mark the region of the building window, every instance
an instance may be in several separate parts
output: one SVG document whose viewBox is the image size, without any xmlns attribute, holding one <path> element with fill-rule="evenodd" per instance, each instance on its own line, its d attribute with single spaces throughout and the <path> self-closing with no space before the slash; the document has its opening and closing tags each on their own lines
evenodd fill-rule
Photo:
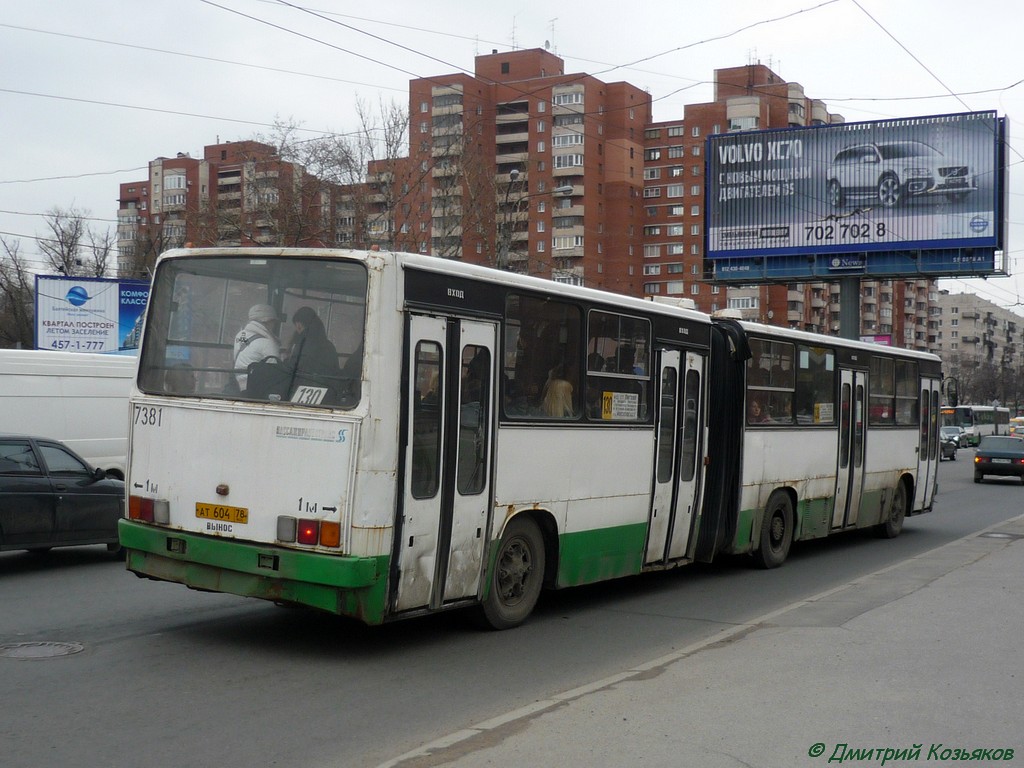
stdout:
<svg viewBox="0 0 1024 768">
<path fill-rule="evenodd" d="M 661 148 L 657 148 L 645 150 L 644 160 L 649 162 L 652 161 L 656 161 L 661 159 Z"/>
<path fill-rule="evenodd" d="M 553 94 L 552 99 L 552 104 L 556 106 L 575 105 L 579 105 L 583 104 L 583 91 L 575 91 L 573 92 Z"/>
<path fill-rule="evenodd" d="M 661 246 L 656 244 L 654 245 L 644 245 L 643 250 L 643 254 L 644 258 L 655 258 L 660 257 L 661 253 Z"/>
<path fill-rule="evenodd" d="M 677 137 L 685 135 L 685 130 L 684 126 L 680 125 L 681 126 L 672 126 L 667 129 L 667 133 L 668 137 Z"/>
<path fill-rule="evenodd" d="M 655 180 L 660 179 L 661 175 L 661 168 L 644 168 L 644 180 Z"/>
<path fill-rule="evenodd" d="M 680 184 L 676 184 L 674 185 L 669 185 L 667 188 L 667 197 L 671 198 L 680 197 L 684 196 L 684 186 Z"/>
<path fill-rule="evenodd" d="M 699 137 L 700 135 L 700 130 L 699 126 L 693 126 L 691 130 L 691 136 L 694 137 Z"/>
<path fill-rule="evenodd" d="M 573 131 L 573 132 L 557 135 L 553 137 L 552 143 L 554 148 L 583 145 L 584 141 L 584 135 L 581 133 Z"/>
<path fill-rule="evenodd" d="M 644 189 L 643 197 L 648 198 L 656 198 L 661 196 L 661 187 L 649 187 Z"/>
<path fill-rule="evenodd" d="M 670 146 L 668 149 L 668 158 L 679 158 L 685 156 L 685 148 L 679 144 L 675 146 Z"/>
<path fill-rule="evenodd" d="M 734 131 L 753 130 L 759 127 L 759 116 L 751 116 L 749 117 L 745 117 L 733 118 L 729 120 L 729 131 Z"/>
<path fill-rule="evenodd" d="M 566 154 L 562 155 L 554 155 L 554 169 L 560 169 L 572 167 L 582 167 L 584 164 L 584 156 L 581 154 Z"/>
</svg>

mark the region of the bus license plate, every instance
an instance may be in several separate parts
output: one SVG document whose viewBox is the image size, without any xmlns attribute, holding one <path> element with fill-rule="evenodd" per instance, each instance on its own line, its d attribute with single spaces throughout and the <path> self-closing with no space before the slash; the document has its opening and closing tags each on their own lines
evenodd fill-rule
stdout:
<svg viewBox="0 0 1024 768">
<path fill-rule="evenodd" d="M 221 505 L 202 503 L 196 503 L 196 517 L 224 522 L 247 524 L 249 511 L 245 508 Z"/>
</svg>

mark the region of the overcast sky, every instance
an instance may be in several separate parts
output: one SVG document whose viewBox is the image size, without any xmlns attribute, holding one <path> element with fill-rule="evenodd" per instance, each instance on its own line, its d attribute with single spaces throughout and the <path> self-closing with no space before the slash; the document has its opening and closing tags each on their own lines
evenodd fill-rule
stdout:
<svg viewBox="0 0 1024 768">
<path fill-rule="evenodd" d="M 566 73 L 585 72 L 607 82 L 626 81 L 650 91 L 656 121 L 681 117 L 684 104 L 711 101 L 713 70 L 759 61 L 851 121 L 992 109 L 1010 120 L 1010 235 L 1005 260 L 1010 277 L 939 282 L 953 293 L 971 291 L 1024 315 L 1024 131 L 1018 121 L 1024 113 L 1023 6 L 1003 0 L 735 0 L 725 3 L 667 0 L 626 3 L 602 0 L 565 4 L 527 0 L 497 3 L 462 0 L 386 0 L 380 3 L 258 0 L 177 0 L 163 4 L 123 0 L 0 0 L 0 232 L 6 240 L 20 240 L 22 256 L 39 263 L 35 237 L 46 235 L 42 214 L 56 207 L 89 211 L 95 229 L 115 228 L 119 183 L 145 178 L 148 160 L 181 152 L 201 157 L 204 145 L 269 133 L 276 119 L 295 120 L 310 132 L 355 130 L 354 102 L 394 101 L 405 107 L 409 79 L 473 70 L 474 56 L 499 49 L 548 47 L 566 61 Z"/>
</svg>

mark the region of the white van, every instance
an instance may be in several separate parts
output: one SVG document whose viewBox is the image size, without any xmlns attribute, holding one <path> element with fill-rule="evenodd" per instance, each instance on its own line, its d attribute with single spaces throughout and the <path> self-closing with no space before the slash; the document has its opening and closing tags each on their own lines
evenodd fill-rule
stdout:
<svg viewBox="0 0 1024 768">
<path fill-rule="evenodd" d="M 0 431 L 56 439 L 64 443 L 88 462 L 121 479 L 125 477 L 129 415 L 129 392 L 137 365 L 137 357 L 130 356 L 54 351 L 2 349 L 0 353 Z"/>
</svg>

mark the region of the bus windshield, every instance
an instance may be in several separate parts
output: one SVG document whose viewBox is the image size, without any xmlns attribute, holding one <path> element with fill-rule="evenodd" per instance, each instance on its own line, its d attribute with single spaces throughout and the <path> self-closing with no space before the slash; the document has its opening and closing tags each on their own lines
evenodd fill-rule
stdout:
<svg viewBox="0 0 1024 768">
<path fill-rule="evenodd" d="M 157 299 L 150 305 L 146 320 L 144 350 L 140 363 L 139 386 L 144 392 L 185 397 L 222 398 L 275 402 L 291 402 L 309 406 L 350 408 L 359 402 L 368 273 L 362 263 L 332 259 L 264 256 L 249 253 L 231 257 L 208 255 L 166 259 L 160 264 L 154 279 Z"/>
</svg>

